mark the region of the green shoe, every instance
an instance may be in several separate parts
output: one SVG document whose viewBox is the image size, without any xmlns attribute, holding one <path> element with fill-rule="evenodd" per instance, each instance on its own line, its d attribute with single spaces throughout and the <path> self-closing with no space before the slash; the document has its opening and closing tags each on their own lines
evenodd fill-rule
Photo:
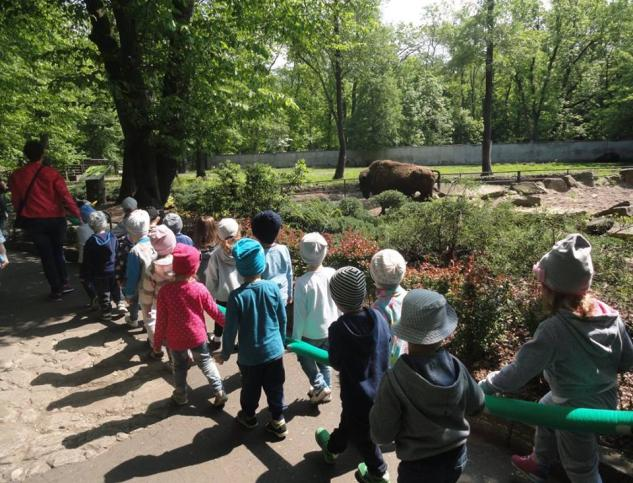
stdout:
<svg viewBox="0 0 633 483">
<path fill-rule="evenodd" d="M 322 451 L 323 456 L 326 463 L 330 464 L 334 464 L 338 454 L 330 452 L 328 449 L 328 445 L 330 437 L 330 433 L 326 429 L 322 428 L 318 428 L 315 432 L 315 439 Z"/>
<path fill-rule="evenodd" d="M 357 470 L 354 475 L 356 479 L 359 483 L 389 483 L 389 475 L 387 471 L 381 476 L 375 476 L 370 474 L 365 463 L 360 463 Z"/>
</svg>

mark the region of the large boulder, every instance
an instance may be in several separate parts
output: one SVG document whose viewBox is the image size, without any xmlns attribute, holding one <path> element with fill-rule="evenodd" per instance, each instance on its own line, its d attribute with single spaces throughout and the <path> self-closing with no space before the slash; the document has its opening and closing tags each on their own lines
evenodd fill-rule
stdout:
<svg viewBox="0 0 633 483">
<path fill-rule="evenodd" d="M 559 192 L 567 192 L 570 188 L 565 180 L 561 178 L 545 178 L 543 181 L 545 188 L 553 190 Z"/>
<path fill-rule="evenodd" d="M 592 172 L 588 171 L 588 172 L 575 173 L 574 176 L 575 180 L 585 185 L 586 186 L 593 187 L 594 185 L 594 176 Z"/>
<path fill-rule="evenodd" d="M 564 175 L 563 178 L 569 188 L 577 188 L 581 186 L 579 184 L 572 175 Z"/>
<path fill-rule="evenodd" d="M 619 203 L 618 203 L 605 210 L 598 212 L 593 215 L 594 218 L 598 218 L 607 216 L 611 215 L 620 216 L 633 216 L 633 207 L 630 201 L 624 201 Z"/>
<path fill-rule="evenodd" d="M 541 198 L 537 196 L 529 195 L 524 197 L 515 198 L 512 202 L 515 206 L 524 207 L 537 207 L 541 205 Z"/>
<path fill-rule="evenodd" d="M 609 218 L 603 217 L 594 220 L 590 222 L 586 225 L 585 231 L 590 234 L 595 235 L 601 235 L 606 233 L 615 225 L 615 221 Z"/>
<path fill-rule="evenodd" d="M 622 169 L 624 170 L 620 170 L 620 179 L 623 184 L 629 185 L 633 185 L 633 169 Z"/>
<path fill-rule="evenodd" d="M 426 167 L 412 164 L 388 160 L 378 160 L 371 163 L 370 166 L 359 174 L 359 183 L 362 194 L 366 198 L 372 195 L 378 194 L 388 190 L 397 190 L 411 197 L 417 196 L 421 199 L 428 199 L 432 197 L 435 183 L 435 176 L 433 171 Z"/>
<path fill-rule="evenodd" d="M 510 188 L 522 195 L 527 196 L 535 195 L 540 194 L 545 194 L 546 190 L 542 187 L 537 184 L 537 183 L 529 181 L 525 181 L 523 182 L 515 183 Z"/>
</svg>

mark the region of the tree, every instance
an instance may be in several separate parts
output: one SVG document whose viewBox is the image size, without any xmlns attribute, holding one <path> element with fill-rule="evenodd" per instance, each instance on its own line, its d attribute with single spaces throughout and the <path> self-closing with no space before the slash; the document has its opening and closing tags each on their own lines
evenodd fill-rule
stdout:
<svg viewBox="0 0 633 483">
<path fill-rule="evenodd" d="M 482 155 L 482 174 L 488 174 L 492 172 L 492 127 L 493 105 L 493 80 L 494 76 L 493 63 L 494 43 L 493 38 L 495 19 L 495 4 L 494 0 L 485 0 L 486 14 L 485 13 L 486 22 L 486 38 L 485 71 L 485 93 L 483 107 L 483 122 L 484 128 L 483 132 Z"/>
<path fill-rule="evenodd" d="M 335 121 L 339 152 L 334 178 L 339 179 L 343 177 L 347 158 L 347 143 L 346 128 L 347 108 L 345 100 L 346 94 L 345 80 L 350 71 L 356 50 L 364 43 L 366 34 L 378 21 L 378 0 L 322 0 L 314 2 L 296 3 L 294 12 L 295 18 L 288 21 L 295 26 L 289 32 L 290 49 L 289 56 L 291 60 L 303 63 L 318 77 L 330 114 Z"/>
</svg>

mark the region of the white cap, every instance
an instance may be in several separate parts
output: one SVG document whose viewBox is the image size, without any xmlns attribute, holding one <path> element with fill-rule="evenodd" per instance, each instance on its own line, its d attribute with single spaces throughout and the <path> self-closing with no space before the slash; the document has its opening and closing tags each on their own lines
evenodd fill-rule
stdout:
<svg viewBox="0 0 633 483">
<path fill-rule="evenodd" d="M 406 262 L 403 257 L 398 251 L 391 249 L 385 249 L 376 253 L 372 258 L 370 264 L 370 273 L 372 278 L 376 284 L 381 287 L 394 287 L 400 284 L 404 277 L 406 270 Z"/>
<path fill-rule="evenodd" d="M 146 210 L 134 210 L 130 215 L 126 222 L 126 227 L 128 234 L 141 237 L 148 234 L 150 222 L 149 215 Z"/>
<path fill-rule="evenodd" d="M 223 218 L 218 224 L 218 237 L 223 241 L 237 236 L 239 232 L 239 224 L 235 219 L 231 218 Z"/>
<path fill-rule="evenodd" d="M 317 232 L 313 232 L 304 235 L 300 243 L 300 256 L 305 263 L 312 266 L 317 266 L 321 264 L 325 258 L 328 250 L 328 246 L 327 242 L 323 236 Z"/>
</svg>

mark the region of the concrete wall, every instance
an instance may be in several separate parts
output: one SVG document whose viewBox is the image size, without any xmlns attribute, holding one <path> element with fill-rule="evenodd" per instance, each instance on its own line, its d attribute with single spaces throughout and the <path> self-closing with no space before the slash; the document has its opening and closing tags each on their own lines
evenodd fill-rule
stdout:
<svg viewBox="0 0 633 483">
<path fill-rule="evenodd" d="M 565 142 L 530 143 L 522 144 L 499 144 L 493 145 L 492 153 L 493 163 L 546 162 L 556 161 L 575 162 L 590 162 L 605 153 L 612 152 L 618 153 L 623 161 L 633 161 L 633 141 L 570 141 Z M 440 146 L 407 147 L 389 148 L 372 152 L 348 151 L 348 166 L 365 166 L 375 159 L 388 159 L 432 166 L 437 165 L 479 165 L 481 161 L 481 145 L 444 145 Z M 291 167 L 300 159 L 305 159 L 309 167 L 334 167 L 337 163 L 338 151 L 305 151 L 299 152 L 252 154 L 218 155 L 211 159 L 212 166 L 227 159 L 243 165 L 258 163 L 270 164 L 274 167 Z"/>
</svg>

